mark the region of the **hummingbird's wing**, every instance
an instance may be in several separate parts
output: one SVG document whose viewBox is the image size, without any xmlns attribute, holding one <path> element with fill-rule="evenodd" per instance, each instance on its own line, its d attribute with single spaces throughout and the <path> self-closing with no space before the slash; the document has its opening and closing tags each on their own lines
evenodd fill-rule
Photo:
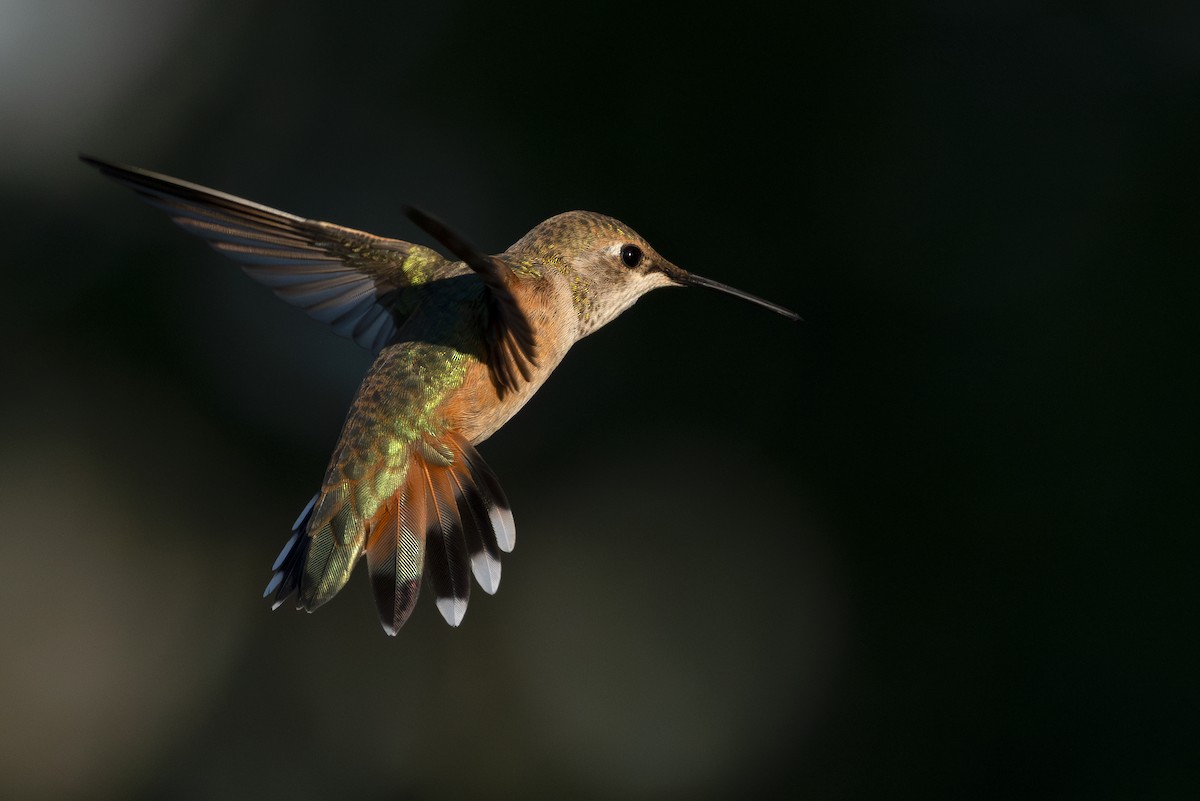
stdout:
<svg viewBox="0 0 1200 801">
<path fill-rule="evenodd" d="M 537 346 L 532 326 L 520 307 L 508 284 L 512 279 L 512 273 L 499 258 L 484 254 L 435 217 L 413 207 L 407 207 L 406 212 L 412 221 L 435 238 L 481 277 L 487 289 L 487 328 L 484 338 L 491 378 L 499 396 L 503 398 L 507 391 L 516 391 L 520 378 L 527 382 L 531 380 L 531 368 L 537 366 Z"/>
<path fill-rule="evenodd" d="M 149 171 L 82 156 L 81 160 L 136 191 L 144 200 L 166 212 L 179 227 L 206 240 L 214 249 L 238 262 L 249 276 L 271 288 L 279 297 L 375 353 L 391 342 L 398 328 L 416 307 L 421 294 L 413 288 L 463 271 L 432 249 L 400 240 L 385 238 L 330 223 L 307 219 L 208 188 Z"/>
</svg>

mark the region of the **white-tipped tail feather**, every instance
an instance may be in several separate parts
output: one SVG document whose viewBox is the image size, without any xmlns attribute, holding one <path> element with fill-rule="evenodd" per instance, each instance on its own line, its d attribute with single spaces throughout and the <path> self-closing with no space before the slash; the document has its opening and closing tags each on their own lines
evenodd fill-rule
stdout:
<svg viewBox="0 0 1200 801">
<path fill-rule="evenodd" d="M 448 624 L 453 627 L 457 627 L 461 624 L 466 612 L 468 603 L 466 598 L 439 597 L 436 602 L 437 607 L 439 611 Z"/>
<path fill-rule="evenodd" d="M 490 595 L 495 594 L 499 587 L 502 567 L 501 561 L 485 550 L 476 553 L 471 556 L 471 564 L 473 575 L 483 591 Z"/>
</svg>

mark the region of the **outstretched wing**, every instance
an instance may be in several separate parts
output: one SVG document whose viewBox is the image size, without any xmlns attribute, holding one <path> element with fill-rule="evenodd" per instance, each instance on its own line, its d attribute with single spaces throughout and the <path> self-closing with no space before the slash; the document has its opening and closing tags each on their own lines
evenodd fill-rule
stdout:
<svg viewBox="0 0 1200 801">
<path fill-rule="evenodd" d="M 396 331 L 419 304 L 420 286 L 472 270 L 481 277 L 486 291 L 487 325 L 484 338 L 491 375 L 500 395 L 517 388 L 519 379 L 530 380 L 529 368 L 538 362 L 532 328 L 508 286 L 509 273 L 496 258 L 482 255 L 439 221 L 417 210 L 408 208 L 409 217 L 462 259 L 462 263 L 451 262 L 429 248 L 287 213 L 192 183 L 145 170 L 81 155 L 81 160 L 136 191 L 147 202 L 165 211 L 178 226 L 206 240 L 213 248 L 241 264 L 247 274 L 271 288 L 275 294 L 376 354 L 394 340 Z"/>
<path fill-rule="evenodd" d="M 279 297 L 375 353 L 393 340 L 396 330 L 415 308 L 418 295 L 412 288 L 466 271 L 431 249 L 408 242 L 381 237 L 326 222 L 307 219 L 208 188 L 148 171 L 81 155 L 82 161 L 99 169 L 105 175 L 135 190 L 144 200 L 166 212 L 179 227 L 206 240 L 214 249 L 238 262 L 249 276 L 271 288 Z"/>
</svg>

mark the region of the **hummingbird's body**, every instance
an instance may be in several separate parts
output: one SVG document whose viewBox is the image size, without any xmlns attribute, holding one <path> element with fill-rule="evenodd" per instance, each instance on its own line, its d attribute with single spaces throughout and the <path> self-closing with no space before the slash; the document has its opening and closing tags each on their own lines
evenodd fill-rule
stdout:
<svg viewBox="0 0 1200 801">
<path fill-rule="evenodd" d="M 298 217 L 176 179 L 83 157 L 85 161 L 132 188 L 190 232 L 199 235 L 285 299 L 377 353 L 348 414 L 320 489 L 296 522 L 265 594 L 275 593 L 275 607 L 295 592 L 299 607 L 312 611 L 341 590 L 358 559 L 365 554 L 383 628 L 393 635 L 413 611 L 423 574 L 438 598 L 437 606 L 451 626 L 461 623 L 469 594 L 468 567 L 486 593 L 496 592 L 500 576 L 500 553 L 513 550 L 515 531 L 508 503 L 496 478 L 474 448 L 505 424 L 534 394 L 576 341 L 607 323 L 652 288 L 677 284 L 707 285 L 744 297 L 795 318 L 784 309 L 683 271 L 661 258 L 641 237 L 612 218 L 588 212 L 567 212 L 541 223 L 501 255 L 485 257 L 432 218 L 412 209 L 408 215 L 462 260 L 453 262 L 422 246 Z"/>
</svg>

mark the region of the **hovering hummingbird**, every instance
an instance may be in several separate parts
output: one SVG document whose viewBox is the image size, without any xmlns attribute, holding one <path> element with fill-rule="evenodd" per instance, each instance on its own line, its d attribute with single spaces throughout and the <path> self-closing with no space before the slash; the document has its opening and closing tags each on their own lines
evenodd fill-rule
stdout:
<svg viewBox="0 0 1200 801">
<path fill-rule="evenodd" d="M 516 532 L 509 503 L 497 479 L 475 448 L 505 424 L 533 395 L 576 342 L 609 322 L 651 289 L 669 286 L 705 286 L 755 303 L 795 320 L 797 314 L 760 298 L 688 272 L 666 260 L 628 226 L 606 215 L 582 211 L 564 212 L 539 224 L 500 255 L 484 255 L 439 221 L 415 208 L 405 208 L 408 218 L 452 253 L 456 261 L 423 246 L 301 217 L 168 176 L 81 155 L 83 161 L 130 188 L 188 232 L 202 238 L 284 299 L 376 355 L 352 404 L 320 489 L 302 510 L 277 560 L 263 597 L 274 594 L 274 609 L 295 593 L 298 607 L 311 612 L 340 591 L 363 554 L 384 631 L 394 636 L 413 611 L 424 575 L 446 622 L 458 627 L 468 606 L 470 571 L 486 594 L 498 590 L 502 554 L 513 550 Z"/>
</svg>

